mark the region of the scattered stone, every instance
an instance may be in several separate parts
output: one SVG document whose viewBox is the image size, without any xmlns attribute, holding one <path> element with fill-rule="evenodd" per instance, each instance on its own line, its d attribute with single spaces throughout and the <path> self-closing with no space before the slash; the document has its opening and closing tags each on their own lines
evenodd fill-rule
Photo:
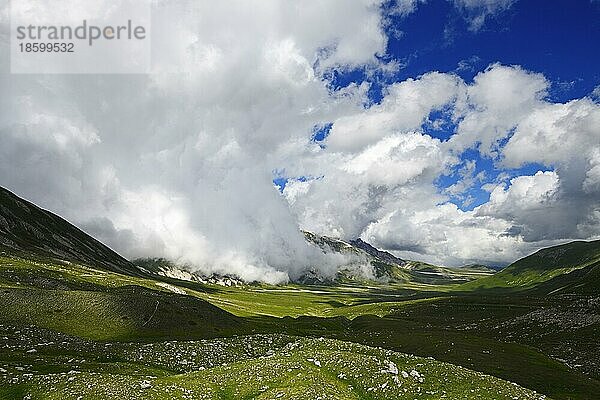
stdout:
<svg viewBox="0 0 600 400">
<path fill-rule="evenodd" d="M 145 390 L 151 388 L 152 386 L 150 382 L 146 380 L 145 380 L 140 383 L 140 388 Z"/>
</svg>

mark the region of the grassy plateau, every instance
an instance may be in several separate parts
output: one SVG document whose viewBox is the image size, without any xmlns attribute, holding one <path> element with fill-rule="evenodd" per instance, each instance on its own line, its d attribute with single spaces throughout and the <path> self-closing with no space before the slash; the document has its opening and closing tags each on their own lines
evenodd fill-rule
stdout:
<svg viewBox="0 0 600 400">
<path fill-rule="evenodd" d="M 71 262 L 32 260 L 5 254 L 0 260 L 0 398 L 218 398 L 349 398 L 371 399 L 408 398 L 593 398 L 600 390 L 598 362 L 598 297 L 568 293 L 550 295 L 501 287 L 487 290 L 468 283 L 454 286 L 418 284 L 259 285 L 227 287 L 178 280 L 159 276 L 131 276 Z"/>
</svg>

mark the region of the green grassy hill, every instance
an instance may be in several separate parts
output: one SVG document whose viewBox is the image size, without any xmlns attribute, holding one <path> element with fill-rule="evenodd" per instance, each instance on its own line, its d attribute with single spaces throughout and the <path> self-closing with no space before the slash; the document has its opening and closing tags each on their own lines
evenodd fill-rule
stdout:
<svg viewBox="0 0 600 400">
<path fill-rule="evenodd" d="M 94 269 L 83 265 L 72 264 L 64 265 L 49 260 L 44 262 L 2 257 L 0 261 L 0 291 L 2 298 L 0 309 L 0 323 L 32 325 L 95 340 L 129 340 L 150 337 L 215 337 L 245 330 L 242 320 L 196 296 L 185 295 L 189 289 L 164 282 Z M 195 290 L 203 290 L 198 285 Z"/>
<path fill-rule="evenodd" d="M 533 288 L 556 277 L 597 264 L 600 260 L 600 240 L 596 241 L 577 241 L 553 247 L 542 249 L 531 255 L 518 260 L 494 275 L 464 284 L 458 289 L 465 290 L 499 288 L 509 288 L 517 290 L 525 290 Z M 588 282 L 597 282 L 597 280 L 590 276 Z"/>
<path fill-rule="evenodd" d="M 539 285 L 533 289 L 534 291 L 551 295 L 598 295 L 600 292 L 600 261 L 597 261 L 592 264 L 555 277 Z"/>
<path fill-rule="evenodd" d="M 100 344 L 60 335 L 60 344 L 48 342 L 50 333 L 31 328 L 18 331 L 0 328 L 0 332 L 9 341 L 12 351 L 9 355 L 1 349 L 0 398 L 59 399 L 141 399 L 326 399 L 389 399 L 393 398 L 454 399 L 463 398 L 466 393 L 473 398 L 498 399 L 543 399 L 542 395 L 500 379 L 453 365 L 400 353 L 336 340 L 304 338 L 281 335 L 257 335 L 205 341 L 175 341 L 150 343 L 141 347 L 131 343 Z"/>
</svg>

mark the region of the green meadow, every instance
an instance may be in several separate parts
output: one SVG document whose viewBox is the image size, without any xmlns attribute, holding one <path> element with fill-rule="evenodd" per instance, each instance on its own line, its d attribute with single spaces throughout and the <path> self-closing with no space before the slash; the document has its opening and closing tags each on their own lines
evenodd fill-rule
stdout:
<svg viewBox="0 0 600 400">
<path fill-rule="evenodd" d="M 597 336 L 599 323 L 597 299 L 576 291 L 557 292 L 552 279 L 567 279 L 568 283 L 557 281 L 558 288 L 578 288 L 576 274 L 594 272 L 597 263 L 586 248 L 583 263 L 564 267 L 572 274 L 541 275 L 533 290 L 488 283 L 518 273 L 509 268 L 503 273 L 457 284 L 349 282 L 329 285 L 291 285 L 275 286 L 260 284 L 227 287 L 180 280 L 155 275 L 132 276 L 75 263 L 4 255 L 0 260 L 0 382 L 0 397 L 7 398 L 204 398 L 227 399 L 250 398 L 351 398 L 364 399 L 413 398 L 591 398 L 590 393 L 600 393 Z"/>
</svg>

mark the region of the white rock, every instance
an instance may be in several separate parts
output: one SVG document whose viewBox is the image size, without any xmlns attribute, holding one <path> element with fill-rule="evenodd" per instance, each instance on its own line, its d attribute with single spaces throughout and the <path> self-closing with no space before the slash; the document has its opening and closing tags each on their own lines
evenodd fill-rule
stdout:
<svg viewBox="0 0 600 400">
<path fill-rule="evenodd" d="M 415 378 L 420 378 L 421 376 L 421 374 L 417 371 L 413 369 L 412 371 L 411 369 L 410 376 L 411 376 Z"/>
<path fill-rule="evenodd" d="M 149 381 L 145 380 L 140 383 L 141 390 L 142 389 L 148 389 L 152 387 Z"/>
<path fill-rule="evenodd" d="M 391 374 L 398 375 L 399 371 L 395 363 L 391 361 L 386 360 L 386 363 L 388 363 L 388 365 L 387 369 L 383 370 L 382 372 Z"/>
</svg>

